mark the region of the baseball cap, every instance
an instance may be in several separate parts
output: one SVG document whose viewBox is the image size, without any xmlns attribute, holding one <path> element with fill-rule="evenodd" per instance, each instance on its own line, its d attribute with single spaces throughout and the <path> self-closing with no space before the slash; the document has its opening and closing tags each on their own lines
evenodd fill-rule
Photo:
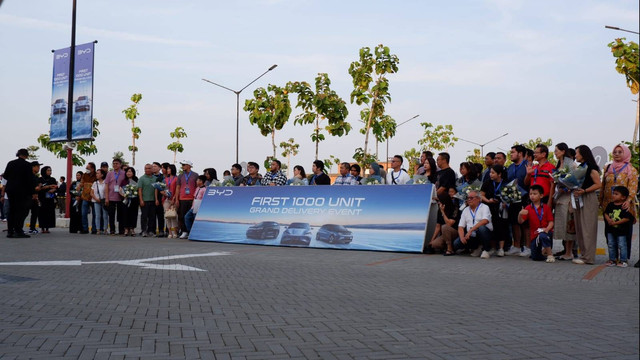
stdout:
<svg viewBox="0 0 640 360">
<path fill-rule="evenodd" d="M 32 161 L 31 164 L 31 166 L 40 166 L 44 164 L 37 162 L 39 161 Z"/>
<path fill-rule="evenodd" d="M 179 163 L 182 165 L 186 165 L 193 166 L 193 163 L 191 161 L 187 160 L 184 160 Z"/>
<path fill-rule="evenodd" d="M 103 161 L 102 163 L 101 161 L 101 167 L 107 166 L 108 168 L 109 164 L 108 163 Z"/>
</svg>

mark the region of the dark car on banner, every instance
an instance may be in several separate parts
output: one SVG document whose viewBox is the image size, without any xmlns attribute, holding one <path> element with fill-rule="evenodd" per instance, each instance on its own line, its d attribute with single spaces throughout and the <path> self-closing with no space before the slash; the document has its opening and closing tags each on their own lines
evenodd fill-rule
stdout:
<svg viewBox="0 0 640 360">
<path fill-rule="evenodd" d="M 325 224 L 318 230 L 316 236 L 316 240 L 331 243 L 337 243 L 348 244 L 352 242 L 353 238 L 352 232 L 341 225 L 331 224 Z"/>
<path fill-rule="evenodd" d="M 289 225 L 283 233 L 281 237 L 280 244 L 297 245 L 305 246 L 309 246 L 312 237 L 310 224 L 306 223 L 294 222 Z"/>
<path fill-rule="evenodd" d="M 252 239 L 276 239 L 280 232 L 280 227 L 279 223 L 271 221 L 264 221 L 249 227 L 246 232 L 246 237 Z"/>
</svg>

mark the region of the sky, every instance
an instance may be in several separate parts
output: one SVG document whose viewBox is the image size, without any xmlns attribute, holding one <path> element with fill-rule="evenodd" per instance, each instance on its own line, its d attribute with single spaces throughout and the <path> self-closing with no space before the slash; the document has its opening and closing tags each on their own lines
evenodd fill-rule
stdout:
<svg viewBox="0 0 640 360">
<path fill-rule="evenodd" d="M 515 143 L 539 138 L 575 145 L 602 146 L 609 151 L 621 140 L 631 141 L 637 107 L 622 75 L 618 74 L 607 44 L 619 36 L 638 42 L 638 35 L 606 29 L 605 24 L 638 32 L 639 2 L 634 0 L 565 0 L 407 1 L 259 0 L 234 1 L 166 0 L 77 0 L 77 45 L 96 40 L 93 116 L 99 120 L 98 154 L 86 158 L 92 162 L 110 161 L 115 151 L 124 151 L 127 162 L 132 160 L 127 148 L 131 143 L 130 125 L 122 114 L 134 93 L 142 93 L 137 124 L 141 129 L 135 168 L 141 172 L 144 162 L 173 162 L 169 133 L 179 126 L 188 133 L 180 159 L 192 160 L 196 172 L 211 166 L 221 172 L 235 162 L 236 94 L 202 81 L 202 77 L 238 91 L 274 64 L 275 68 L 240 94 L 240 160 L 261 162 L 272 154 L 271 141 L 250 124 L 242 106 L 256 88 L 296 81 L 313 82 L 318 72 L 328 73 L 334 90 L 349 104 L 349 121 L 354 129 L 347 137 L 330 137 L 320 144 L 320 160 L 332 155 L 343 161 L 351 161 L 355 149 L 364 145 L 359 118 L 361 107 L 348 103 L 353 81 L 347 71 L 362 47 L 388 46 L 400 60 L 398 73 L 389 75 L 391 102 L 385 110 L 399 123 L 419 114 L 417 118 L 399 127 L 389 143 L 390 156 L 417 147 L 423 132 L 420 122 L 453 126 L 456 137 L 483 144 L 505 133 L 510 134 L 484 147 L 484 152 L 507 150 Z M 38 136 L 49 131 L 48 119 L 51 111 L 52 50 L 70 46 L 72 0 L 5 0 L 0 7 L 0 125 L 0 168 L 13 158 L 18 148 L 36 145 Z M 299 110 L 295 108 L 288 123 L 276 135 L 276 143 L 293 138 L 300 146 L 300 153 L 291 159 L 291 165 L 302 164 L 309 173 L 316 149 L 309 136 L 313 127 L 292 124 Z M 40 162 L 52 166 L 54 176 L 65 175 L 66 162 L 41 149 L 38 153 Z M 478 146 L 460 140 L 450 151 L 453 164 L 458 164 Z M 380 159 L 385 157 L 384 144 L 380 144 Z"/>
</svg>

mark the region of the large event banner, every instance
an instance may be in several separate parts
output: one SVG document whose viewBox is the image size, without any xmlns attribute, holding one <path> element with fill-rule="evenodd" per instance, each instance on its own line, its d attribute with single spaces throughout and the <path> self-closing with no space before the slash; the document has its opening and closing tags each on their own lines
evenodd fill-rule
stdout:
<svg viewBox="0 0 640 360">
<path fill-rule="evenodd" d="M 284 246 L 387 251 L 422 252 L 427 232 L 435 226 L 434 218 L 429 222 L 429 211 L 432 205 L 433 186 L 429 184 L 417 185 L 333 186 L 229 187 L 209 187 L 198 212 L 189 237 L 190 240 Z"/>
<path fill-rule="evenodd" d="M 72 140 L 85 140 L 92 139 L 93 129 L 92 113 L 93 109 L 93 83 L 94 43 L 92 42 L 75 46 L 76 50 L 74 68 L 74 90 L 72 104 L 68 104 L 69 80 L 70 48 L 55 50 L 54 55 L 50 134 L 50 141 L 67 141 L 67 121 L 68 111 L 72 111 Z"/>
</svg>

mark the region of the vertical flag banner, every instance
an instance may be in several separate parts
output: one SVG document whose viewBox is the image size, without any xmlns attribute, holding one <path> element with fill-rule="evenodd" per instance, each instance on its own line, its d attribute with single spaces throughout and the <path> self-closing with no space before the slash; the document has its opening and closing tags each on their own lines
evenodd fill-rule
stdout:
<svg viewBox="0 0 640 360">
<path fill-rule="evenodd" d="M 334 186 L 230 187 L 209 187 L 198 212 L 189 236 L 190 240 L 253 244 L 341 249 L 414 252 L 422 253 L 428 233 L 433 234 L 436 218 L 428 216 L 432 207 L 433 186 L 429 184 L 418 185 Z"/>
<path fill-rule="evenodd" d="M 93 78 L 94 42 L 75 46 L 74 92 L 72 103 L 67 102 L 69 87 L 69 65 L 70 47 L 54 51 L 54 59 L 52 89 L 50 136 L 51 141 L 84 140 L 92 140 L 93 128 Z M 72 111 L 72 138 L 67 140 L 67 111 Z"/>
</svg>

